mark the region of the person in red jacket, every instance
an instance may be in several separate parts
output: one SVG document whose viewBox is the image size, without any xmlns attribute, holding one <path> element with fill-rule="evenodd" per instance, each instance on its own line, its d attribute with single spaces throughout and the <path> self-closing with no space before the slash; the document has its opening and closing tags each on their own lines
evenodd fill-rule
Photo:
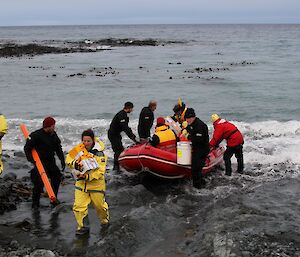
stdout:
<svg viewBox="0 0 300 257">
<path fill-rule="evenodd" d="M 234 154 L 237 159 L 238 167 L 237 172 L 242 174 L 244 169 L 243 156 L 243 142 L 244 144 L 243 136 L 236 126 L 224 119 L 222 119 L 216 114 L 212 114 L 211 118 L 214 128 L 213 138 L 211 139 L 210 144 L 211 147 L 215 147 L 219 145 L 224 138 L 227 142 L 227 147 L 223 157 L 225 164 L 225 175 L 231 176 L 232 171 L 231 164 L 231 158 Z"/>
</svg>

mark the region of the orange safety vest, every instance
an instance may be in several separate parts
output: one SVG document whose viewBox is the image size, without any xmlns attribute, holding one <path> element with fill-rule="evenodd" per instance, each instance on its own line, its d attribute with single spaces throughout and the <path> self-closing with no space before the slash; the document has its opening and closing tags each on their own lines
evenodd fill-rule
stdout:
<svg viewBox="0 0 300 257">
<path fill-rule="evenodd" d="M 155 129 L 155 134 L 159 139 L 159 143 L 156 147 L 164 150 L 171 151 L 176 151 L 176 143 L 177 141 L 175 133 L 167 126 L 165 125 L 161 126 L 160 126 Z"/>
</svg>

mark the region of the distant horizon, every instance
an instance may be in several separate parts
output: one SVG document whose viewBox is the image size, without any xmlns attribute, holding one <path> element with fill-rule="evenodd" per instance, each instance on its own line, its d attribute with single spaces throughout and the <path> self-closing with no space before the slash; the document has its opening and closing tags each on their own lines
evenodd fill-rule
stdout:
<svg viewBox="0 0 300 257">
<path fill-rule="evenodd" d="M 150 25 L 148 26 L 153 26 L 158 25 L 156 26 L 169 25 L 219 25 L 269 25 L 300 25 L 300 21 L 299 23 L 138 23 L 134 24 L 134 23 L 113 24 L 43 24 L 23 25 L 0 25 L 0 27 L 45 27 L 74 26 L 145 26 Z"/>
</svg>

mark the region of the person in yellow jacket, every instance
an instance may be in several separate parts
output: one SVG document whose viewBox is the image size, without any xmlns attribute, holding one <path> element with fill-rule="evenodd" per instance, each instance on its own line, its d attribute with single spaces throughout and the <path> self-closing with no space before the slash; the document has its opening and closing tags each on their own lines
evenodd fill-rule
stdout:
<svg viewBox="0 0 300 257">
<path fill-rule="evenodd" d="M 151 145 L 164 150 L 172 152 L 176 152 L 176 144 L 178 140 L 178 138 L 176 134 L 173 130 L 170 129 L 168 125 L 166 125 L 165 119 L 162 117 L 158 117 L 156 122 L 157 124 L 155 129 L 155 133 L 150 140 Z"/>
<path fill-rule="evenodd" d="M 178 98 L 178 102 L 177 103 L 174 107 L 173 110 L 174 114 L 171 118 L 175 121 L 179 122 L 179 124 L 182 124 L 185 120 L 186 117 L 185 116 L 186 110 L 187 112 L 187 107 L 184 102 L 182 102 L 180 98 Z"/>
<path fill-rule="evenodd" d="M 73 174 L 76 178 L 75 189 L 75 199 L 73 207 L 73 211 L 78 225 L 76 235 L 82 235 L 89 232 L 88 223 L 88 206 L 91 201 L 97 213 L 103 226 L 108 225 L 109 221 L 109 216 L 108 205 L 105 199 L 105 193 L 106 187 L 104 175 L 106 170 L 107 155 L 106 157 L 103 152 L 104 148 L 104 143 L 94 136 L 94 132 L 90 129 L 83 132 L 81 137 L 83 142 L 73 148 L 66 156 L 66 164 L 73 170 Z"/>
<path fill-rule="evenodd" d="M 7 132 L 8 128 L 6 119 L 4 115 L 0 114 L 0 175 L 2 174 L 4 167 L 3 168 L 2 155 L 2 138 Z"/>
</svg>

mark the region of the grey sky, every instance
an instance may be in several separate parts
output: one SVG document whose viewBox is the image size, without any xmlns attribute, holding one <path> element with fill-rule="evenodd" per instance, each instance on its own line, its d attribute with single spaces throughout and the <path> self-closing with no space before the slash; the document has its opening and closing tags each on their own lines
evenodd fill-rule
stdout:
<svg viewBox="0 0 300 257">
<path fill-rule="evenodd" d="M 37 0 L 2 0 L 0 7 L 0 26 L 21 25 L 61 25 L 84 24 L 150 24 L 209 23 L 300 23 L 300 0 L 111 0 L 107 1 L 99 0 L 53 0 L 49 1 Z"/>
</svg>

